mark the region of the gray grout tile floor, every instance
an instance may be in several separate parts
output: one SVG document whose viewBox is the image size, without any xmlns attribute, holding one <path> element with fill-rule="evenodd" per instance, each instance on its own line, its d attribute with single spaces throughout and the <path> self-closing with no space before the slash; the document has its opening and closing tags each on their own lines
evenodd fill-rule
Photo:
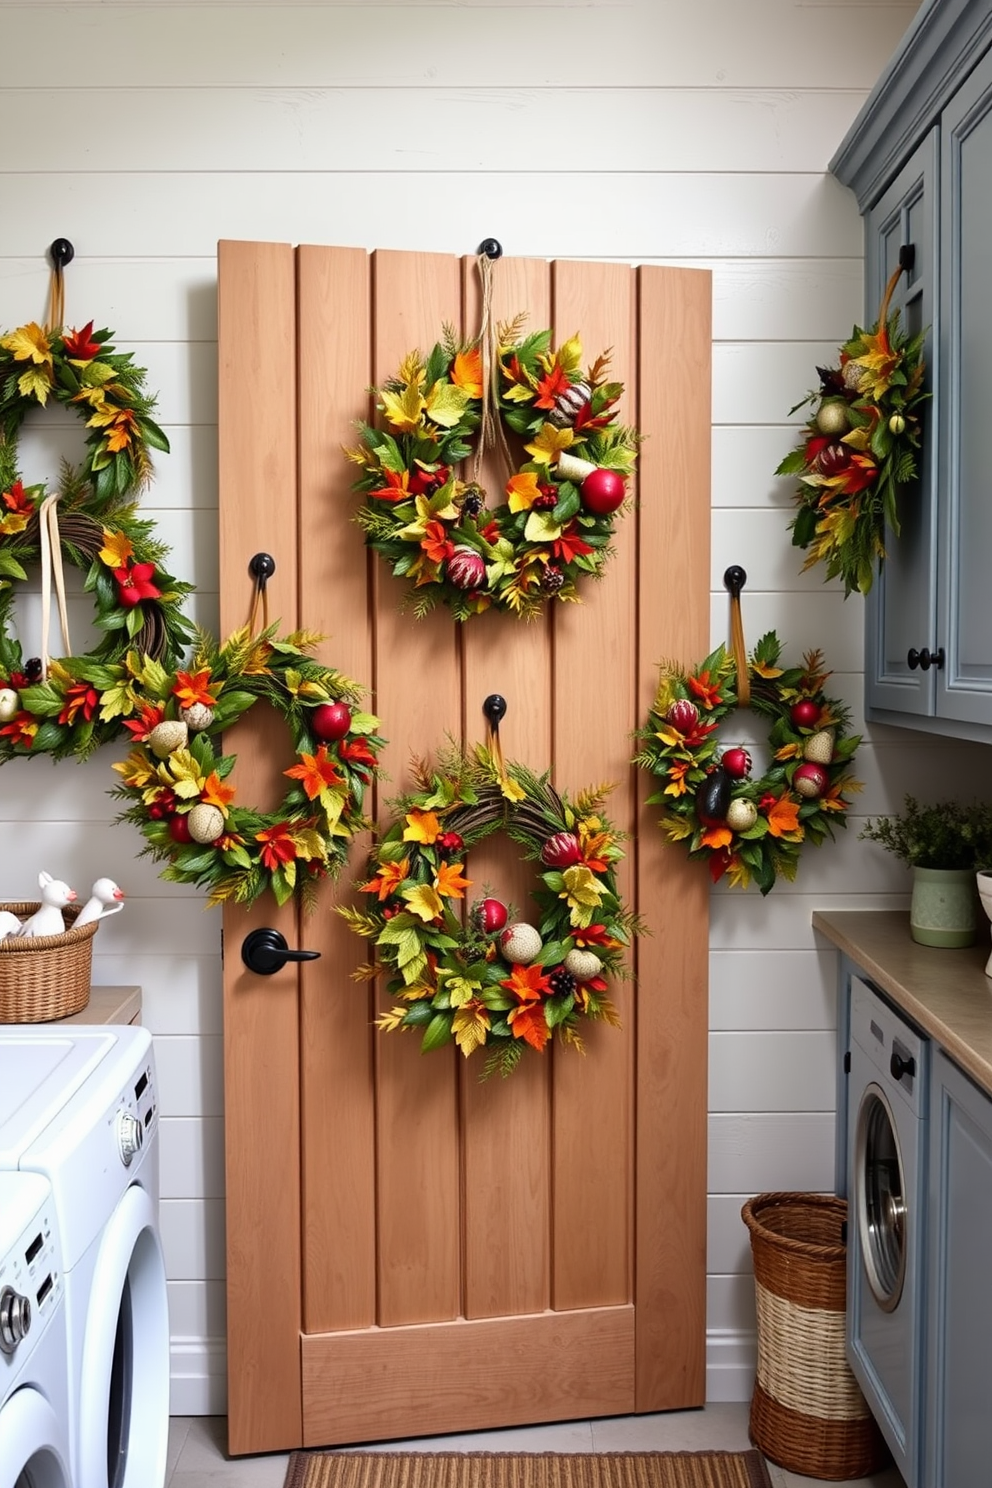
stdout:
<svg viewBox="0 0 992 1488">
<path fill-rule="evenodd" d="M 563 1451 L 742 1450 L 749 1448 L 747 1403 L 716 1403 L 691 1411 L 599 1419 L 396 1442 L 363 1444 L 369 1450 Z M 226 1417 L 175 1417 L 171 1420 L 167 1480 L 168 1488 L 282 1488 L 288 1461 L 287 1453 L 232 1459 L 226 1456 Z M 769 1463 L 769 1474 L 774 1488 L 800 1488 L 820 1481 L 795 1474 Z M 894 1467 L 868 1478 L 856 1480 L 857 1488 L 905 1488 Z M 851 1484 L 836 1484 L 834 1488 L 855 1488 Z M 346 1450 L 363 1450 L 362 1446 L 351 1446 Z"/>
</svg>

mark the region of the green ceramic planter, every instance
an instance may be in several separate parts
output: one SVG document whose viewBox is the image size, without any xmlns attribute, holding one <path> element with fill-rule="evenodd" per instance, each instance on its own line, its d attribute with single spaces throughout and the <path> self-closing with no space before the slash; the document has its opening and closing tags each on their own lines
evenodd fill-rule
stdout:
<svg viewBox="0 0 992 1488">
<path fill-rule="evenodd" d="M 951 870 L 915 867 L 913 871 L 913 886 L 910 913 L 911 937 L 918 943 L 934 947 L 957 948 L 972 945 L 976 939 L 979 911 L 979 904 L 974 871 L 969 869 Z"/>
</svg>

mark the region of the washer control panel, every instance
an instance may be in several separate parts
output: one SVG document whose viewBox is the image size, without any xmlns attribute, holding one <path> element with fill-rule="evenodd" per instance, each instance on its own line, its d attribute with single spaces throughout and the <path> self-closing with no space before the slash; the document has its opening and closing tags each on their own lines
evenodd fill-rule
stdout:
<svg viewBox="0 0 992 1488">
<path fill-rule="evenodd" d="M 133 1082 L 123 1093 L 122 1104 L 116 1114 L 116 1132 L 118 1152 L 125 1167 L 129 1167 L 142 1148 L 158 1116 L 158 1110 L 153 1063 L 150 1059 L 136 1072 Z"/>
<path fill-rule="evenodd" d="M 6 1250 L 0 1257 L 0 1365 L 9 1367 L 22 1344 L 42 1332 L 63 1291 L 61 1261 L 54 1221 L 54 1207 L 50 1198 L 30 1219 L 13 1242 L 5 1241 Z M 7 1370 L 0 1368 L 0 1385 Z"/>
</svg>

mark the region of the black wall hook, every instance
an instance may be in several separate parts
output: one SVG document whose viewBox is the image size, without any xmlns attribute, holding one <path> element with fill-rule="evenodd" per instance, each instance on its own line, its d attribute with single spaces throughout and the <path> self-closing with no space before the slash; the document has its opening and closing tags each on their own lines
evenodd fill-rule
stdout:
<svg viewBox="0 0 992 1488">
<path fill-rule="evenodd" d="M 507 712 L 507 701 L 501 694 L 491 694 L 483 701 L 483 711 L 487 720 L 494 731 L 498 730 L 499 724 Z"/>
<path fill-rule="evenodd" d="M 257 582 L 259 588 L 264 589 L 268 579 L 272 577 L 276 570 L 275 560 L 269 554 L 262 552 L 253 556 L 249 563 L 248 568 L 249 573 Z"/>
<path fill-rule="evenodd" d="M 58 238 L 50 244 L 49 254 L 54 267 L 59 270 L 65 267 L 73 260 L 75 251 L 73 245 L 67 238 Z"/>
<path fill-rule="evenodd" d="M 479 245 L 477 252 L 492 260 L 497 260 L 502 256 L 503 250 L 499 241 L 494 238 L 486 238 Z"/>
<path fill-rule="evenodd" d="M 732 565 L 724 572 L 723 583 L 733 599 L 739 599 L 741 592 L 747 581 L 746 571 L 738 565 Z"/>
</svg>

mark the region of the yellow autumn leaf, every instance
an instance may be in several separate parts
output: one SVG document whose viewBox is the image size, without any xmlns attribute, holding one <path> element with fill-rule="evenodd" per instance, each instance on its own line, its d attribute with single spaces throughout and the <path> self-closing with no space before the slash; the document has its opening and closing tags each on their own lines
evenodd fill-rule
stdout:
<svg viewBox="0 0 992 1488">
<path fill-rule="evenodd" d="M 558 348 L 557 361 L 564 371 L 571 373 L 581 371 L 582 351 L 581 341 L 578 335 L 574 335 L 567 340 Z"/>
<path fill-rule="evenodd" d="M 299 858 L 306 860 L 323 860 L 326 856 L 324 841 L 320 833 L 313 829 L 303 828 L 290 832 L 290 837 Z"/>
<path fill-rule="evenodd" d="M 378 1030 L 389 1032 L 394 1031 L 400 1027 L 407 1011 L 401 1007 L 395 1007 L 378 1015 L 375 1020 L 375 1026 Z"/>
<path fill-rule="evenodd" d="M 444 977 L 444 986 L 453 1007 L 461 1008 L 467 1005 L 481 990 L 481 983 L 475 980 L 452 974 Z"/>
<path fill-rule="evenodd" d="M 397 375 L 398 381 L 409 387 L 422 388 L 426 377 L 425 369 L 420 360 L 418 351 L 414 350 L 408 353 L 401 362 Z"/>
<path fill-rule="evenodd" d="M 98 557 L 108 568 L 115 569 L 125 567 L 128 561 L 134 554 L 133 545 L 123 531 L 115 531 L 103 529 L 104 545 L 98 553 Z"/>
<path fill-rule="evenodd" d="M 47 370 L 43 367 L 29 367 L 18 379 L 17 386 L 22 396 L 35 398 L 42 406 L 46 405 L 49 393 L 52 389 L 52 382 Z"/>
<path fill-rule="evenodd" d="M 455 356 L 451 372 L 451 380 L 471 397 L 481 398 L 483 389 L 483 373 L 481 352 L 477 346 L 467 351 L 459 353 Z"/>
<path fill-rule="evenodd" d="M 403 891 L 402 896 L 411 912 L 427 923 L 443 915 L 443 901 L 434 888 L 428 885 L 419 885 Z"/>
<path fill-rule="evenodd" d="M 407 386 L 399 394 L 386 390 L 381 393 L 382 409 L 388 422 L 400 432 L 412 432 L 418 428 L 425 405 L 425 401 L 418 388 Z"/>
<path fill-rule="evenodd" d="M 506 776 L 501 779 L 500 784 L 501 794 L 508 800 L 512 802 L 520 802 L 526 798 L 526 793 L 520 785 L 509 776 Z"/>
<path fill-rule="evenodd" d="M 574 434 L 571 428 L 558 428 L 546 422 L 533 441 L 525 446 L 526 451 L 530 454 L 534 462 L 540 465 L 549 465 L 557 460 L 560 453 L 569 448 L 574 441 Z"/>
<path fill-rule="evenodd" d="M 155 778 L 155 773 L 146 755 L 141 750 L 134 750 L 122 761 L 112 762 L 111 769 L 120 774 L 125 785 L 135 788 L 140 788 L 146 785 Z"/>
<path fill-rule="evenodd" d="M 26 528 L 28 519 L 24 516 L 16 513 L 12 513 L 0 520 L 0 534 L 7 535 L 12 535 L 22 531 Z"/>
<path fill-rule="evenodd" d="M 436 424 L 445 428 L 453 428 L 460 420 L 469 401 L 469 394 L 463 389 L 447 382 L 436 382 L 427 392 L 425 406 L 427 416 Z"/>
<path fill-rule="evenodd" d="M 536 471 L 522 471 L 509 478 L 505 487 L 510 511 L 516 513 L 530 510 L 540 493 Z"/>
<path fill-rule="evenodd" d="M 0 346 L 12 352 L 14 359 L 18 361 L 30 361 L 39 366 L 53 366 L 53 359 L 51 345 L 45 330 L 36 323 L 32 322 L 16 329 L 0 339 Z"/>
<path fill-rule="evenodd" d="M 562 529 L 560 525 L 554 522 L 547 512 L 531 510 L 524 531 L 525 540 L 530 543 L 551 543 L 561 536 Z"/>
<path fill-rule="evenodd" d="M 452 1032 L 455 1041 L 464 1056 L 468 1057 L 478 1048 L 484 1045 L 491 1025 L 488 1013 L 483 1006 L 473 1003 L 466 1007 L 458 1009 L 452 1020 Z"/>
<path fill-rule="evenodd" d="M 188 749 L 181 749 L 173 752 L 169 757 L 158 769 L 159 776 L 164 782 L 172 787 L 176 795 L 184 799 L 190 799 L 200 796 L 206 782 L 198 763 Z"/>
</svg>

